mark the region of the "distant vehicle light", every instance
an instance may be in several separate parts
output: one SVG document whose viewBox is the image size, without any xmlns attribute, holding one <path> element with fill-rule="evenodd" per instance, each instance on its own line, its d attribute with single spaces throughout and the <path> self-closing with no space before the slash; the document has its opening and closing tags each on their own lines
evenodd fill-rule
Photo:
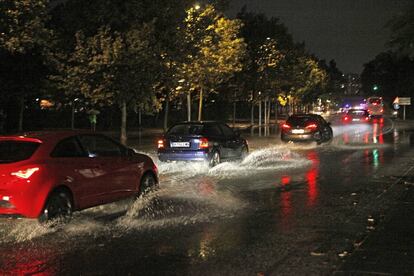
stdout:
<svg viewBox="0 0 414 276">
<path fill-rule="evenodd" d="M 161 149 L 165 147 L 164 142 L 165 141 L 161 139 L 157 141 L 159 142 L 157 143 L 158 145 L 158 149 Z"/>
</svg>

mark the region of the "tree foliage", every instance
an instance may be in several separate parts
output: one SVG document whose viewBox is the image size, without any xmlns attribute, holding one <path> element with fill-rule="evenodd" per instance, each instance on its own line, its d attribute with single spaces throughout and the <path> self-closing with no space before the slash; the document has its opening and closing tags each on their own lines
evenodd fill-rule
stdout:
<svg viewBox="0 0 414 276">
<path fill-rule="evenodd" d="M 49 2 L 48 0 L 17 0 L 13 1 L 7 0 L 0 0 L 0 48 L 3 48 L 12 53 L 24 53 L 34 48 L 39 45 L 43 46 L 47 44 L 50 33 L 45 27 L 45 23 L 48 17 L 47 14 L 47 6 Z"/>
<path fill-rule="evenodd" d="M 395 18 L 388 23 L 388 26 L 391 30 L 392 36 L 389 45 L 396 48 L 402 55 L 407 55 L 414 56 L 414 3 L 411 3 L 405 13 Z"/>
<path fill-rule="evenodd" d="M 384 52 L 376 56 L 375 59 L 364 65 L 364 69 L 361 76 L 362 88 L 366 95 L 370 95 L 374 94 L 384 97 L 386 100 L 391 101 L 398 96 L 411 96 L 414 90 L 414 61 L 407 56 L 401 56 L 392 52 Z M 378 87 L 378 90 L 374 91 L 374 86 Z"/>
<path fill-rule="evenodd" d="M 214 91 L 217 86 L 231 78 L 234 74 L 242 69 L 245 50 L 245 44 L 243 39 L 239 36 L 241 25 L 240 20 L 231 20 L 218 13 L 212 5 L 208 5 L 200 9 L 193 7 L 188 10 L 186 19 L 185 19 L 182 33 L 185 44 L 186 57 L 180 65 L 178 75 L 186 85 L 187 94 L 193 91 L 199 91 L 202 104 L 202 92 L 206 93 Z"/>
</svg>

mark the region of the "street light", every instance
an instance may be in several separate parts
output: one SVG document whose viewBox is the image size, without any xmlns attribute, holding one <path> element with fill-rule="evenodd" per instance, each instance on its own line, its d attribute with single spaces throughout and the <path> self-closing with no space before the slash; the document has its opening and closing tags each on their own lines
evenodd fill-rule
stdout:
<svg viewBox="0 0 414 276">
<path fill-rule="evenodd" d="M 194 6 L 195 10 L 200 10 L 201 8 L 200 4 L 195 4 Z"/>
</svg>

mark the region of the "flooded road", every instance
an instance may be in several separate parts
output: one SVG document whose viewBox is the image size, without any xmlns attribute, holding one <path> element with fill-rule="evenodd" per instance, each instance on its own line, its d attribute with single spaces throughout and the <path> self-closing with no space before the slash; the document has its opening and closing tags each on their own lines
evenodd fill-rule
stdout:
<svg viewBox="0 0 414 276">
<path fill-rule="evenodd" d="M 116 275 L 120 274 L 145 275 L 277 275 L 332 274 L 353 250 L 378 224 L 402 192 L 401 178 L 412 173 L 414 133 L 410 126 L 400 126 L 389 120 L 368 124 L 341 125 L 333 123 L 334 140 L 327 144 L 282 144 L 276 132 L 266 137 L 255 134 L 248 137 L 251 152 L 244 161 L 222 163 L 212 169 L 203 163 L 159 163 L 151 144 L 139 145 L 138 149 L 152 156 L 157 162 L 160 174 L 160 189 L 143 198 L 127 200 L 75 213 L 71 224 L 48 230 L 31 220 L 17 219 L 0 219 L 0 274 L 13 275 L 31 274 L 52 275 Z"/>
</svg>

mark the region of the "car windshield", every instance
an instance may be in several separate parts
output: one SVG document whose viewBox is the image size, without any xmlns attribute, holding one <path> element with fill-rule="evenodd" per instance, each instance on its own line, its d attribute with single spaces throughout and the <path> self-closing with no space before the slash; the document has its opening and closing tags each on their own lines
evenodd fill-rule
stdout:
<svg viewBox="0 0 414 276">
<path fill-rule="evenodd" d="M 199 124 L 180 124 L 173 126 L 167 133 L 167 135 L 201 135 L 203 130 L 203 125 Z"/>
<path fill-rule="evenodd" d="M 0 163 L 11 163 L 26 160 L 30 158 L 34 153 L 40 144 L 35 142 L 15 141 L 0 141 Z"/>
<path fill-rule="evenodd" d="M 309 116 L 293 116 L 295 117 L 290 117 L 287 121 L 288 124 L 300 126 L 305 126 L 310 123 L 315 123 L 316 121 L 315 119 Z"/>
</svg>

